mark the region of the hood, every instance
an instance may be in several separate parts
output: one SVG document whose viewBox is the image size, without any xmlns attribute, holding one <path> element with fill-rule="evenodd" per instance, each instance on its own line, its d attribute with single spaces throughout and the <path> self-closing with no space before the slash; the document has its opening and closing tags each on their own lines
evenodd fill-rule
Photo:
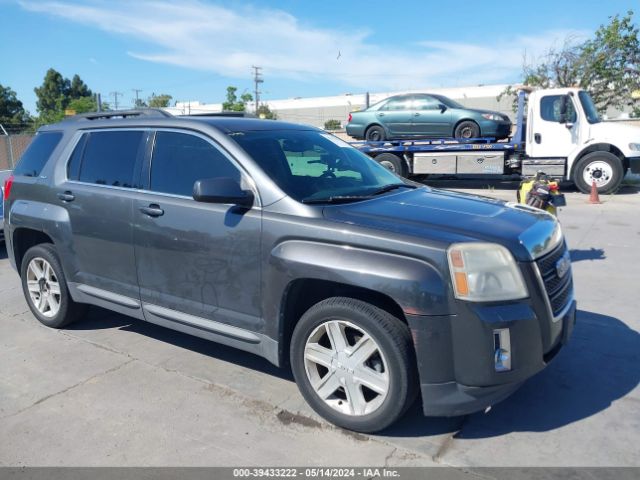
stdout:
<svg viewBox="0 0 640 480">
<path fill-rule="evenodd" d="M 624 124 L 617 122 L 600 122 L 590 125 L 590 138 L 595 139 L 599 142 L 602 139 L 607 139 L 623 150 L 628 148 L 628 143 L 640 143 L 640 127 Z"/>
<path fill-rule="evenodd" d="M 324 215 L 328 220 L 381 230 L 396 234 L 416 237 L 445 246 L 457 242 L 480 241 L 499 243 L 509 249 L 517 260 L 529 261 L 544 254 L 556 245 L 559 237 L 558 224 L 554 217 L 544 212 L 490 198 L 422 187 L 415 190 L 392 194 L 362 202 L 324 207 Z"/>
</svg>

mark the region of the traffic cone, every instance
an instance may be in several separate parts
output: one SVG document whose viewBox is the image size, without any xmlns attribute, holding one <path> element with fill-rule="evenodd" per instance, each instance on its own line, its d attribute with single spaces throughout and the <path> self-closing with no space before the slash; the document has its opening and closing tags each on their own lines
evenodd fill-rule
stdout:
<svg viewBox="0 0 640 480">
<path fill-rule="evenodd" d="M 592 183 L 590 194 L 589 203 L 592 204 L 601 204 L 595 180 L 593 180 Z"/>
</svg>

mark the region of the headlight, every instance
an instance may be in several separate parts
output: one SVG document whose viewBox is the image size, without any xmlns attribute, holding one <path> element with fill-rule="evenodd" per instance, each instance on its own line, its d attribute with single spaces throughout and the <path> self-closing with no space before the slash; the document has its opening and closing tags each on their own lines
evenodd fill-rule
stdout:
<svg viewBox="0 0 640 480">
<path fill-rule="evenodd" d="M 502 121 L 505 119 L 501 116 L 496 114 L 482 114 L 481 116 L 486 119 L 488 120 L 497 121 Z"/>
<path fill-rule="evenodd" d="M 640 143 L 630 143 L 629 145 L 629 149 L 633 151 L 640 151 Z"/>
<path fill-rule="evenodd" d="M 458 243 L 450 246 L 447 252 L 449 265 L 456 298 L 469 301 L 478 302 L 512 300 L 526 298 L 528 294 L 521 272 L 511 254 L 506 248 L 500 245 L 491 243 Z"/>
</svg>

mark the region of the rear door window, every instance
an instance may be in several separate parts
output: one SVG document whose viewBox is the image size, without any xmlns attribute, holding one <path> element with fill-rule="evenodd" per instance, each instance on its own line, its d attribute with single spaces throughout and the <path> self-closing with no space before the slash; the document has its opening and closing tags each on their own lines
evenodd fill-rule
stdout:
<svg viewBox="0 0 640 480">
<path fill-rule="evenodd" d="M 177 132 L 157 131 L 151 165 L 150 190 L 157 192 L 192 197 L 194 184 L 198 180 L 212 178 L 228 177 L 240 181 L 241 177 L 240 171 L 220 150 L 203 138 L 190 134 Z"/>
<path fill-rule="evenodd" d="M 399 97 L 401 98 L 392 99 L 385 104 L 385 105 L 380 108 L 381 111 L 402 111 L 411 109 L 411 97 Z"/>
<path fill-rule="evenodd" d="M 62 137 L 62 132 L 46 132 L 37 134 L 31 142 L 29 146 L 22 156 L 18 164 L 14 170 L 13 174 L 34 177 L 39 176 L 44 166 L 54 150 L 59 143 Z"/>
<path fill-rule="evenodd" d="M 79 172 L 79 180 L 83 182 L 101 185 L 129 188 L 134 188 L 134 173 L 137 160 L 141 154 L 144 147 L 143 137 L 145 132 L 141 131 L 114 131 L 92 132 L 88 135 Z M 69 169 L 73 167 L 73 157 L 72 159 Z M 81 147 L 81 142 L 76 148 Z"/>
</svg>

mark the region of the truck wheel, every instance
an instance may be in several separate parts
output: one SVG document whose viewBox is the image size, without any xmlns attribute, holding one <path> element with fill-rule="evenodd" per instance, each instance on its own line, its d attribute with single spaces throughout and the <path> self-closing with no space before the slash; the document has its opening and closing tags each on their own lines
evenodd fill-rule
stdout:
<svg viewBox="0 0 640 480">
<path fill-rule="evenodd" d="M 368 128 L 365 133 L 365 141 L 385 141 L 385 132 L 382 126 L 375 125 Z"/>
<path fill-rule="evenodd" d="M 597 151 L 588 154 L 581 158 L 576 164 L 573 173 L 573 180 L 579 190 L 584 193 L 590 193 L 591 187 L 594 180 L 599 193 L 603 194 L 607 194 L 616 190 L 622 182 L 623 176 L 623 165 L 619 158 L 609 152 Z"/>
<path fill-rule="evenodd" d="M 406 410 L 415 398 L 417 381 L 415 360 L 409 328 L 397 318 L 385 311 L 363 301 L 342 297 L 333 297 L 314 305 L 302 317 L 296 326 L 292 337 L 290 355 L 292 370 L 297 384 L 304 398 L 317 413 L 335 425 L 359 432 L 373 432 L 382 430 L 396 421 Z"/>
<path fill-rule="evenodd" d="M 462 121 L 455 129 L 454 134 L 454 138 L 470 139 L 471 138 L 480 138 L 480 130 L 479 125 L 472 121 Z"/>
<path fill-rule="evenodd" d="M 389 170 L 393 172 L 402 177 L 406 177 L 408 173 L 406 162 L 400 157 L 394 154 L 390 153 L 383 153 L 375 157 L 376 161 Z"/>
<path fill-rule="evenodd" d="M 44 325 L 54 328 L 62 328 L 75 321 L 86 312 L 86 305 L 74 302 L 70 296 L 64 275 L 54 247 L 49 244 L 42 244 L 30 248 L 24 255 L 21 266 L 21 280 L 23 291 L 29 307 L 36 318 Z"/>
</svg>

